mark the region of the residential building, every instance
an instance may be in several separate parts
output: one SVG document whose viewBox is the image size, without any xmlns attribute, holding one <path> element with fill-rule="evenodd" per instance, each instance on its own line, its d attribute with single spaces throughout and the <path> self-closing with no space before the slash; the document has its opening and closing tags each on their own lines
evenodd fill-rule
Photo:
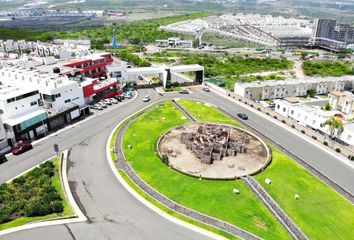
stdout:
<svg viewBox="0 0 354 240">
<path fill-rule="evenodd" d="M 350 115 L 354 113 L 354 94 L 351 92 L 346 91 L 342 92 L 334 91 L 329 94 L 329 102 L 332 109 L 340 111 L 346 114 Z"/>
<path fill-rule="evenodd" d="M 319 94 L 326 94 L 332 91 L 343 91 L 348 89 L 351 90 L 353 86 L 354 80 L 354 76 L 345 76 L 343 77 L 315 78 L 309 78 L 305 80 L 290 79 L 275 81 L 277 80 L 265 81 L 257 81 L 249 83 L 235 83 L 234 88 L 234 92 L 240 96 L 255 100 L 280 99 L 290 97 L 306 96 L 308 90 L 313 89 Z"/>
</svg>

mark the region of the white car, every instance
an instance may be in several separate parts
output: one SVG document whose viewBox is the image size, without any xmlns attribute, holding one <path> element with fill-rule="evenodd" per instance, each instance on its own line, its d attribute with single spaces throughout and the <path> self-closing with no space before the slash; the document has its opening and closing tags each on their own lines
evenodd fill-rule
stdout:
<svg viewBox="0 0 354 240">
<path fill-rule="evenodd" d="M 108 99 L 105 99 L 101 100 L 101 101 L 108 105 L 112 105 L 112 102 Z"/>
<path fill-rule="evenodd" d="M 105 102 L 101 101 L 97 103 L 101 105 L 101 107 L 106 108 L 107 108 L 107 104 Z"/>
<path fill-rule="evenodd" d="M 147 102 L 150 101 L 150 97 L 147 95 L 143 98 L 143 102 Z"/>
<path fill-rule="evenodd" d="M 93 109 L 99 110 L 103 110 L 103 106 L 102 108 L 101 104 L 96 104 L 91 107 Z"/>
<path fill-rule="evenodd" d="M 118 104 L 118 101 L 114 98 L 109 98 L 110 102 L 114 104 Z"/>
</svg>

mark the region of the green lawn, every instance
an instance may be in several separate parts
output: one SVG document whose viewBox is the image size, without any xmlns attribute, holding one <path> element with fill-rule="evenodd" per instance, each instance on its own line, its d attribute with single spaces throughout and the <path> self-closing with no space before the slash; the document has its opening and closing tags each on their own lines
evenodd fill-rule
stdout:
<svg viewBox="0 0 354 240">
<path fill-rule="evenodd" d="M 10 228 L 20 226 L 25 224 L 28 223 L 36 221 L 42 221 L 48 219 L 72 215 L 73 213 L 71 208 L 67 202 L 62 189 L 59 177 L 59 159 L 60 158 L 56 157 L 51 160 L 54 163 L 55 167 L 55 174 L 52 178 L 52 184 L 59 193 L 61 197 L 64 208 L 63 212 L 59 213 L 55 213 L 44 216 L 32 217 L 23 217 L 17 218 L 17 219 L 6 223 L 0 224 L 0 230 L 4 230 Z"/>
<path fill-rule="evenodd" d="M 208 104 L 201 102 L 197 102 L 189 100 L 178 100 L 178 103 L 190 113 L 197 121 L 204 122 L 217 122 L 224 123 L 241 127 L 239 123 L 232 119 L 227 117 L 222 113 L 209 104 Z"/>
<path fill-rule="evenodd" d="M 273 161 L 263 173 L 256 176 L 256 179 L 274 199 L 310 239 L 350 239 L 350 236 L 354 236 L 354 206 L 329 187 L 284 154 L 272 147 L 273 157 Z M 205 106 L 189 100 L 182 100 L 178 102 L 189 112 L 194 116 L 201 114 L 203 121 L 209 121 L 228 122 L 232 120 L 220 113 L 218 114 L 215 109 L 207 111 Z M 272 180 L 271 185 L 264 184 L 267 177 Z M 294 199 L 294 194 L 299 194 L 301 199 L 297 200 Z"/>
<path fill-rule="evenodd" d="M 136 119 L 128 128 L 124 134 L 123 141 L 123 149 L 125 156 L 128 161 L 139 175 L 143 179 L 151 186 L 171 199 L 185 206 L 214 217 L 221 219 L 246 230 L 265 239 L 288 239 L 290 238 L 282 227 L 262 204 L 241 181 L 221 181 L 201 180 L 181 174 L 173 170 L 162 164 L 156 154 L 154 145 L 159 136 L 167 130 L 177 125 L 189 122 L 183 119 L 183 115 L 173 106 L 170 101 L 160 105 Z M 240 195 L 234 195 L 232 191 L 234 187 L 240 190 Z M 132 149 L 128 149 L 128 145 L 132 145 Z"/>
<path fill-rule="evenodd" d="M 261 174 L 256 176 L 256 180 L 260 183 L 273 198 L 303 231 L 310 239 L 351 239 L 354 235 L 354 209 L 353 205 L 343 198 L 339 194 L 323 183 L 295 162 L 280 152 L 273 148 L 273 163 Z M 264 183 L 265 178 L 271 179 L 272 183 L 268 185 Z M 294 199 L 295 194 L 301 195 L 299 200 Z"/>
</svg>

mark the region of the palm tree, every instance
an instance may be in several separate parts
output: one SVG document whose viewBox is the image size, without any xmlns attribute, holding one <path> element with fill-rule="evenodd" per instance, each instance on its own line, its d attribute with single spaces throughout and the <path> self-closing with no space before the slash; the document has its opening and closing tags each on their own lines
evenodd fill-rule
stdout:
<svg viewBox="0 0 354 240">
<path fill-rule="evenodd" d="M 341 119 L 335 117 L 331 117 L 331 118 L 325 121 L 324 125 L 328 125 L 330 129 L 331 138 L 332 136 L 333 138 L 336 134 L 341 133 L 344 131 L 343 123 Z"/>
</svg>

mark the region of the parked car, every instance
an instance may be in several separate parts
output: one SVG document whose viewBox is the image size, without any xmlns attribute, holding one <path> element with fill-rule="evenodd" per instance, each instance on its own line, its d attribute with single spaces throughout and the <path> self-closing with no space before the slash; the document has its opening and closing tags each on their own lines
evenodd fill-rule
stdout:
<svg viewBox="0 0 354 240">
<path fill-rule="evenodd" d="M 102 99 L 104 100 L 100 100 L 108 105 L 112 105 L 112 102 L 108 99 Z"/>
<path fill-rule="evenodd" d="M 237 116 L 242 119 L 244 120 L 248 120 L 248 116 L 244 113 L 238 113 Z"/>
<path fill-rule="evenodd" d="M 101 104 L 96 104 L 91 107 L 93 109 L 99 110 L 103 110 L 103 108 Z"/>
<path fill-rule="evenodd" d="M 118 104 L 118 100 L 117 100 L 114 98 L 110 98 L 108 99 L 112 102 L 110 103 L 117 104 Z"/>
<path fill-rule="evenodd" d="M 150 101 L 150 98 L 148 95 L 144 96 L 143 101 L 143 102 L 147 102 Z"/>
<path fill-rule="evenodd" d="M 120 101 L 124 100 L 124 96 L 122 95 L 118 95 L 120 96 L 115 96 L 115 98 L 118 102 L 122 102 Z"/>
<path fill-rule="evenodd" d="M 101 107 L 106 108 L 107 108 L 107 104 L 105 102 L 101 101 L 97 103 L 101 105 Z"/>
<path fill-rule="evenodd" d="M 2 154 L 0 154 L 0 164 L 5 163 L 7 160 L 6 156 Z"/>
<path fill-rule="evenodd" d="M 180 90 L 179 93 L 182 94 L 189 94 L 189 91 L 186 89 L 182 89 L 184 90 Z"/>
<path fill-rule="evenodd" d="M 12 150 L 12 154 L 17 155 L 25 152 L 33 148 L 33 147 L 31 143 L 28 143 L 21 141 L 18 143 L 18 147 L 13 148 Z"/>
<path fill-rule="evenodd" d="M 210 92 L 210 89 L 207 87 L 203 87 L 203 91 L 208 92 Z"/>
</svg>

